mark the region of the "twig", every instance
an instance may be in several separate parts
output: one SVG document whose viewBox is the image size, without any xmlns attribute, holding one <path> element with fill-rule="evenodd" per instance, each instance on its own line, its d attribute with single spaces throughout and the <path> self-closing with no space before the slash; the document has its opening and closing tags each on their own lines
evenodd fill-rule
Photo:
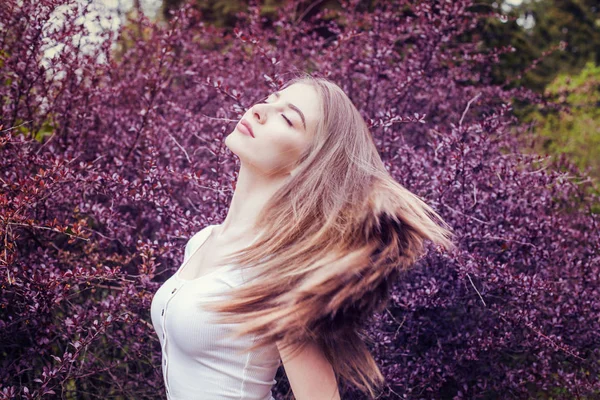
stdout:
<svg viewBox="0 0 600 400">
<path fill-rule="evenodd" d="M 301 21 L 312 9 L 324 1 L 322 0 L 317 0 L 308 6 L 302 14 L 294 21 L 294 25 L 297 25 L 299 21 Z"/>
<path fill-rule="evenodd" d="M 397 336 L 399 331 L 403 325 L 406 320 L 406 316 L 405 315 L 402 321 L 403 322 L 399 322 L 391 313 L 387 307 L 386 310 L 387 312 L 394 321 L 399 324 L 399 325 L 395 333 L 395 339 Z"/>
<path fill-rule="evenodd" d="M 475 217 L 471 215 L 466 214 L 447 205 L 447 204 L 443 204 L 446 205 L 444 206 L 455 212 L 467 217 L 475 220 L 486 225 L 492 225 L 492 223 L 484 221 Z"/>
<path fill-rule="evenodd" d="M 23 125 L 33 122 L 33 120 L 29 120 L 31 121 L 26 121 L 20 124 L 6 129 L 0 130 L 0 132 L 5 132 L 16 129 L 17 128 Z"/>
<path fill-rule="evenodd" d="M 225 118 L 212 117 L 202 113 L 199 113 L 200 116 L 210 119 L 223 121 L 236 122 L 237 120 Z"/>
<path fill-rule="evenodd" d="M 473 102 L 478 99 L 481 95 L 482 93 L 480 92 L 474 97 L 470 100 L 469 100 L 465 109 L 463 112 L 463 113 L 459 122 L 459 127 L 463 126 L 462 125 L 463 120 L 472 102 Z"/>
<path fill-rule="evenodd" d="M 468 277 L 471 284 L 479 296 L 485 307 L 486 306 L 487 306 L 485 302 L 480 293 L 474 284 L 469 274 L 470 273 L 466 273 L 467 277 Z"/>
<path fill-rule="evenodd" d="M 35 225 L 31 225 L 19 223 L 9 222 L 8 225 L 13 225 L 18 226 L 29 227 L 48 230 L 60 233 L 80 239 L 87 241 L 91 239 L 82 237 L 65 232 L 52 228 L 41 226 Z"/>
<path fill-rule="evenodd" d="M 191 160 L 187 152 L 179 143 L 170 132 L 169 135 L 171 138 L 175 143 L 184 153 L 189 163 L 191 163 Z"/>
<path fill-rule="evenodd" d="M 509 242 L 513 242 L 524 245 L 530 246 L 534 248 L 536 248 L 538 247 L 530 243 L 524 242 L 519 241 L 514 239 L 509 239 L 501 237 L 495 236 L 484 236 L 484 238 L 494 239 L 497 240 L 501 240 Z"/>
</svg>

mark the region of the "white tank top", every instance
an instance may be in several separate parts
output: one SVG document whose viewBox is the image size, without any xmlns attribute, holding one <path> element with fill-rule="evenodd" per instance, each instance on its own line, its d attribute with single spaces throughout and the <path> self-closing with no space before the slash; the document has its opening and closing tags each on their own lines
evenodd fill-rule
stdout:
<svg viewBox="0 0 600 400">
<path fill-rule="evenodd" d="M 151 306 L 151 317 L 154 328 L 159 338 L 162 350 L 162 368 L 167 398 L 173 400 L 219 400 L 223 399 L 250 400 L 274 400 L 270 390 L 276 382 L 275 377 L 278 368 L 281 364 L 280 356 L 276 344 L 264 347 L 249 353 L 241 353 L 248 344 L 253 343 L 254 337 L 245 337 L 236 341 L 226 338 L 226 333 L 232 330 L 233 324 L 215 324 L 211 319 L 216 315 L 200 309 L 197 305 L 205 300 L 206 294 L 224 292 L 244 282 L 242 271 L 227 265 L 215 269 L 196 279 L 189 280 L 179 277 L 179 273 L 207 239 L 214 225 L 209 225 L 191 237 L 186 245 L 183 263 L 176 272 L 158 289 L 153 298 Z"/>
</svg>

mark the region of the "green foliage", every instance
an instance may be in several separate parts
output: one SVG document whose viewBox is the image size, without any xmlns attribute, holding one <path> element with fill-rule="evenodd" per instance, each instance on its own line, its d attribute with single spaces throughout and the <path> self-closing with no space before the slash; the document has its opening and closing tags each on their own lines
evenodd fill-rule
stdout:
<svg viewBox="0 0 600 400">
<path fill-rule="evenodd" d="M 283 0 L 264 0 L 253 2 L 246 0 L 195 0 L 195 6 L 202 14 L 202 22 L 221 28 L 232 29 L 235 24 L 240 21 L 237 15 L 240 12 L 247 12 L 251 4 L 260 4 L 259 12 L 261 17 L 265 17 L 267 24 L 273 22 L 276 18 L 277 12 L 286 2 Z M 311 1 L 307 2 L 297 1 L 295 6 L 294 13 L 295 17 L 302 19 L 306 19 L 307 17 L 325 9 L 339 9 L 340 5 L 338 1 L 334 0 L 322 0 L 317 2 Z M 185 0 L 164 0 L 162 4 L 163 19 L 170 20 L 169 11 L 181 7 Z M 375 7 L 377 2 L 373 0 L 359 2 L 359 7 L 371 12 Z"/>
<path fill-rule="evenodd" d="M 564 153 L 582 172 L 585 171 L 593 179 L 596 187 L 590 189 L 597 193 L 600 192 L 600 141 L 600 79 L 600 67 L 592 62 L 588 62 L 583 70 L 578 75 L 560 74 L 547 86 L 545 95 L 565 106 L 565 110 L 553 111 L 548 111 L 544 109 L 535 109 L 523 117 L 524 122 L 532 122 L 536 125 L 537 139 L 533 145 L 534 151 L 543 154 L 547 154 L 556 162 Z M 600 212 L 600 205 L 595 205 L 594 209 L 596 213 Z"/>
<path fill-rule="evenodd" d="M 555 51 L 547 55 L 542 62 L 524 76 L 523 83 L 529 87 L 542 89 L 561 73 L 578 74 L 589 60 L 594 60 L 596 64 L 600 64 L 600 52 L 596 49 L 600 48 L 600 9 L 596 0 L 527 0 L 515 8 L 511 14 L 522 18 L 531 17 L 536 23 L 530 28 L 525 30 L 529 53 L 526 57 L 531 61 L 530 57 L 539 58 L 543 53 L 561 42 L 565 43 L 564 51 Z"/>
<path fill-rule="evenodd" d="M 479 12 L 505 14 L 506 18 L 486 18 L 479 21 L 478 29 L 464 35 L 468 38 L 472 35 L 481 41 L 482 52 L 495 47 L 513 46 L 517 51 L 502 54 L 500 63 L 491 67 L 493 83 L 502 84 L 507 78 L 511 80 L 513 86 L 524 86 L 540 92 L 560 73 L 578 74 L 588 60 L 595 60 L 596 64 L 600 64 L 600 23 L 600 11 L 596 0 L 525 0 L 518 6 L 512 5 L 510 12 L 503 11 L 502 3 L 511 4 L 504 1 L 484 0 L 475 4 L 470 8 Z"/>
<path fill-rule="evenodd" d="M 56 129 L 56 126 L 50 121 L 45 121 L 40 128 L 35 134 L 35 139 L 41 143 L 43 143 L 46 136 L 51 136 Z"/>
<path fill-rule="evenodd" d="M 237 20 L 236 14 L 243 11 L 247 11 L 250 2 L 244 0 L 196 0 L 196 8 L 202 12 L 202 21 L 218 27 L 230 27 L 234 26 Z M 260 12 L 262 16 L 273 16 L 279 6 L 283 4 L 283 0 L 265 0 L 260 2 L 261 6 Z M 184 0 L 165 0 L 162 7 L 164 18 L 169 19 L 168 11 L 179 8 L 184 2 Z"/>
<path fill-rule="evenodd" d="M 596 179 L 600 179 L 600 159 L 598 155 L 600 151 L 600 109 L 598 105 L 600 101 L 600 67 L 590 61 L 579 75 L 572 76 L 562 73 L 547 87 L 546 94 L 556 99 L 561 103 L 568 106 L 567 110 L 545 114 L 537 110 L 531 114 L 530 119 L 539 122 L 540 145 L 539 150 L 557 156 L 564 152 L 581 170 L 590 169 L 590 175 Z"/>
</svg>

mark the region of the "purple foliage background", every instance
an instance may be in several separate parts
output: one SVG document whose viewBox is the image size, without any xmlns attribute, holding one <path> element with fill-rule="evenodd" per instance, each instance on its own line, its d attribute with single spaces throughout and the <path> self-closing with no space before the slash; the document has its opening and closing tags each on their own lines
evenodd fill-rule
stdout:
<svg viewBox="0 0 600 400">
<path fill-rule="evenodd" d="M 407 399 L 592 398 L 600 397 L 599 217 L 589 209 L 594 199 L 576 179 L 576 169 L 565 159 L 550 167 L 542 157 L 522 153 L 528 130 L 511 113 L 515 101 L 550 107 L 542 98 L 516 85 L 495 86 L 489 77 L 490 67 L 512 48 L 482 49 L 472 33 L 483 20 L 499 16 L 473 13 L 470 1 L 418 2 L 382 2 L 367 14 L 359 1 L 343 2 L 341 8 L 303 17 L 292 2 L 283 7 L 273 23 L 261 16 L 258 7 L 248 7 L 234 33 L 206 25 L 189 5 L 176 12 L 170 25 L 156 24 L 140 15 L 119 31 L 121 47 L 113 51 L 110 31 L 103 33 L 110 39 L 90 53 L 75 37 L 86 29 L 74 21 L 85 9 L 73 6 L 61 28 L 48 32 L 47 21 L 63 0 L 9 1 L 0 6 L 0 93 L 2 100 L 0 111 L 0 398 L 164 398 L 159 345 L 149 321 L 150 300 L 158 287 L 179 266 L 187 238 L 207 224 L 220 222 L 225 217 L 236 179 L 237 160 L 222 143 L 248 106 L 286 81 L 294 71 L 307 71 L 333 80 L 345 90 L 368 121 L 382 158 L 395 178 L 434 207 L 457 232 L 459 249 L 453 255 L 433 250 L 395 284 L 389 307 L 366 325 L 372 351 L 388 381 L 379 398 Z M 47 37 L 66 45 L 45 68 L 40 61 Z M 280 368 L 274 394 L 281 399 L 289 386 Z M 343 399 L 365 398 L 351 388 L 344 388 Z"/>
</svg>

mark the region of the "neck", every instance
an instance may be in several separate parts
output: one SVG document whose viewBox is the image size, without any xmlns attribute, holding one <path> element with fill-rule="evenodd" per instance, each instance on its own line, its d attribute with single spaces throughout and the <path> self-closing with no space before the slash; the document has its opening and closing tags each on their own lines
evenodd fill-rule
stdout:
<svg viewBox="0 0 600 400">
<path fill-rule="evenodd" d="M 259 233 L 256 230 L 256 223 L 258 214 L 272 196 L 289 178 L 289 174 L 270 176 L 266 175 L 252 165 L 246 164 L 242 162 L 236 183 L 235 189 L 226 218 L 221 225 L 216 237 L 220 240 L 234 241 L 245 239 L 250 240 Z"/>
</svg>

